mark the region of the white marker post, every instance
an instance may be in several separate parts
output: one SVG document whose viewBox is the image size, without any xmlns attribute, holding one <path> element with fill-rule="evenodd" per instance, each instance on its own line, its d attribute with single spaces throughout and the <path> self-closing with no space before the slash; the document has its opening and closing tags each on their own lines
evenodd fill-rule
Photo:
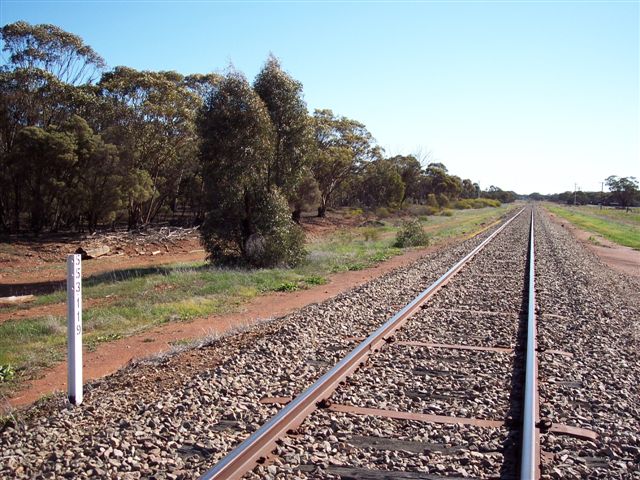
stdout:
<svg viewBox="0 0 640 480">
<path fill-rule="evenodd" d="M 81 296 L 82 292 L 81 261 L 81 255 L 78 254 L 68 255 L 67 262 L 67 287 L 68 309 L 68 395 L 69 401 L 73 404 L 78 405 L 82 402 L 83 396 L 82 371 L 82 301 Z"/>
</svg>

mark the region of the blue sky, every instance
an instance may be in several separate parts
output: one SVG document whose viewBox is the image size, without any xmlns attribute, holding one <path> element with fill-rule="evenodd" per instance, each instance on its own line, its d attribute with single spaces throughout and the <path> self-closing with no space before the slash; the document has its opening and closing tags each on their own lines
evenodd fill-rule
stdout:
<svg viewBox="0 0 640 480">
<path fill-rule="evenodd" d="M 124 65 L 139 69 L 174 70 L 184 73 L 223 71 L 231 64 L 252 80 L 271 51 L 291 75 L 302 82 L 309 109 L 326 108 L 363 122 L 388 154 L 430 152 L 432 160 L 444 162 L 453 173 L 479 181 L 483 188 L 493 185 L 523 193 L 571 191 L 576 183 L 583 190 L 600 190 L 600 182 L 610 175 L 640 177 L 640 15 L 639 2 L 329 2 L 29 1 L 1 0 L 0 24 L 23 20 L 33 23 L 52 23 L 80 36 L 108 61 L 109 66 Z"/>
</svg>

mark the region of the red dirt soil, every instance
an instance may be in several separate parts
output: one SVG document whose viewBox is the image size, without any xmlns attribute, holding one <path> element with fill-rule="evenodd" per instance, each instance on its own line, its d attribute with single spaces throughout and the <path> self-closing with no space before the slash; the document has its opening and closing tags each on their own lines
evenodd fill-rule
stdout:
<svg viewBox="0 0 640 480">
<path fill-rule="evenodd" d="M 578 228 L 568 221 L 558 217 L 554 213 L 546 212 L 555 223 L 560 225 L 567 230 L 583 245 L 598 256 L 603 262 L 616 271 L 640 278 L 640 252 L 628 247 L 616 244 L 598 235 Z M 598 245 L 588 239 L 593 237 L 597 238 Z"/>
</svg>

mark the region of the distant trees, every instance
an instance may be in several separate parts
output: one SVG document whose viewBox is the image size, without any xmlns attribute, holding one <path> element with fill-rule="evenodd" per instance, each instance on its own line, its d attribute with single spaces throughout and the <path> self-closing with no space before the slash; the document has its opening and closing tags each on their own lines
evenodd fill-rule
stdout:
<svg viewBox="0 0 640 480">
<path fill-rule="evenodd" d="M 590 204 L 595 205 L 601 204 L 613 206 L 628 207 L 640 204 L 640 191 L 638 188 L 638 181 L 633 177 L 626 177 L 610 176 L 604 181 L 610 192 L 602 191 L 567 191 L 560 193 L 546 195 L 542 195 L 536 192 L 528 195 L 528 198 L 535 200 L 544 200 L 565 203 L 571 205 L 575 204 L 580 205 Z"/>
<path fill-rule="evenodd" d="M 626 207 L 633 205 L 634 200 L 638 195 L 638 182 L 635 177 L 625 177 L 609 176 L 605 182 L 607 186 L 610 190 L 615 201 L 621 206 Z"/>
<path fill-rule="evenodd" d="M 491 185 L 487 191 L 483 191 L 481 194 L 482 197 L 498 200 L 503 203 L 509 203 L 515 201 L 517 197 L 516 193 L 512 191 L 504 191 L 498 187 Z"/>
<path fill-rule="evenodd" d="M 404 198 L 405 190 L 405 184 L 402 179 L 400 172 L 396 166 L 391 160 L 383 159 L 379 159 L 366 164 L 363 170 L 359 195 L 361 203 L 368 207 L 376 207 L 394 205 L 400 205 Z"/>
<path fill-rule="evenodd" d="M 354 120 L 337 116 L 330 110 L 315 110 L 313 118 L 315 150 L 311 169 L 316 180 L 320 191 L 320 204 L 318 208 L 318 217 L 325 216 L 327 207 L 331 200 L 333 195 L 342 184 L 361 169 L 366 162 L 381 158 L 381 150 L 374 145 L 374 139 L 363 124 Z"/>
<path fill-rule="evenodd" d="M 402 197 L 400 201 L 400 205 L 404 205 L 408 198 L 416 200 L 419 196 L 422 171 L 422 167 L 418 159 L 412 155 L 402 156 L 401 154 L 388 159 L 395 168 L 399 175 L 404 186 Z"/>
</svg>

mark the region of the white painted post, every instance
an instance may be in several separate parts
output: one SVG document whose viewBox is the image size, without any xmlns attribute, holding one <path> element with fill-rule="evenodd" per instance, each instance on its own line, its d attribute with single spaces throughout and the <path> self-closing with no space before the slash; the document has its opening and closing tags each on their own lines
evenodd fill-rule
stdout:
<svg viewBox="0 0 640 480">
<path fill-rule="evenodd" d="M 67 262 L 67 287 L 68 309 L 68 395 L 69 401 L 73 404 L 78 405 L 82 402 L 83 396 L 82 367 L 82 298 L 81 255 L 77 254 L 68 255 Z"/>
</svg>

